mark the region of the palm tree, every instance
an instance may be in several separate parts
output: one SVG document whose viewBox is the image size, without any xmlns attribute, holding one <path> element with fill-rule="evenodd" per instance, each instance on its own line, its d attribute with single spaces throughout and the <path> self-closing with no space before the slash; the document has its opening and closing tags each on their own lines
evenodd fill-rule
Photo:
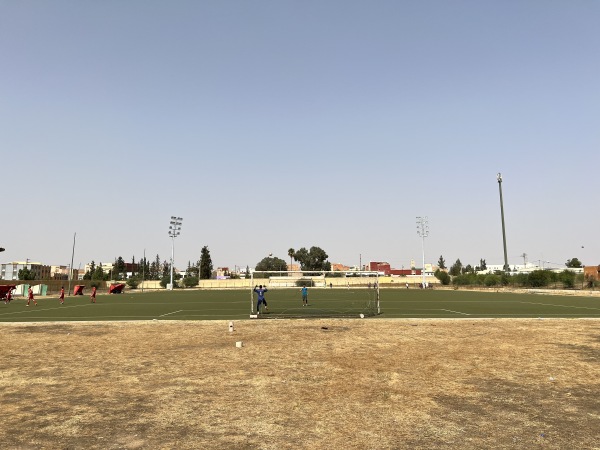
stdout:
<svg viewBox="0 0 600 450">
<path fill-rule="evenodd" d="M 288 251 L 288 255 L 290 258 L 290 266 L 289 270 L 292 270 L 292 259 L 293 259 L 295 254 L 295 250 L 292 248 L 291 247 Z"/>
</svg>

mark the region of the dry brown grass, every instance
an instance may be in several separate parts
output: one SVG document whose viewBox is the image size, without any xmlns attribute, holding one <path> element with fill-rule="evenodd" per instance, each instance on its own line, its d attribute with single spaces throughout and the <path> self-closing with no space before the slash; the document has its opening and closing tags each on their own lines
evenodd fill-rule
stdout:
<svg viewBox="0 0 600 450">
<path fill-rule="evenodd" d="M 186 322 L 7 324 L 0 325 L 0 399 L 4 422 L 0 430 L 0 448 L 23 449 L 193 449 L 197 448 L 272 449 L 529 448 L 582 449 L 600 448 L 600 320 L 569 320 L 324 320 L 261 320 L 236 322 L 235 333 L 229 333 L 226 321 Z M 236 348 L 235 341 L 244 341 L 244 347 Z"/>
</svg>

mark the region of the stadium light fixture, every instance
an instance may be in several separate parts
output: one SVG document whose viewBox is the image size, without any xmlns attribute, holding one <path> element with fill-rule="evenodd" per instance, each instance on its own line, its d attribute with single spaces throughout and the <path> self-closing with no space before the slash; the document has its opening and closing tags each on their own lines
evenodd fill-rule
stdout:
<svg viewBox="0 0 600 450">
<path fill-rule="evenodd" d="M 172 249 L 171 260 L 170 283 L 170 290 L 173 290 L 173 281 L 174 259 L 174 239 L 180 235 L 181 227 L 183 218 L 179 217 L 171 216 L 171 219 L 169 229 L 169 235 L 172 239 Z"/>
<path fill-rule="evenodd" d="M 502 231 L 503 239 L 504 261 L 504 271 L 506 274 L 509 270 L 509 267 L 507 257 L 506 232 L 505 231 L 504 210 L 503 206 L 502 185 L 502 173 L 497 173 L 497 179 L 499 187 L 501 213 Z"/>
<path fill-rule="evenodd" d="M 425 237 L 428 237 L 429 234 L 428 221 L 427 215 L 423 217 L 417 217 L 417 233 L 422 239 L 422 285 L 424 289 L 426 287 L 425 276 L 425 254 L 424 247 Z"/>
</svg>

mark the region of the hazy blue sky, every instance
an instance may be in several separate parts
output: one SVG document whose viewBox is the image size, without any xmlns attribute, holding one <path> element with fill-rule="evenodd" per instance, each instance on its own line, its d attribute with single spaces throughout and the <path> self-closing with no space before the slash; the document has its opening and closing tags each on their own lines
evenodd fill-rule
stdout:
<svg viewBox="0 0 600 450">
<path fill-rule="evenodd" d="M 329 254 L 329 261 L 351 265 L 379 259 L 401 268 L 421 259 L 421 241 L 416 232 L 415 216 L 429 216 L 430 235 L 425 241 L 426 262 L 435 263 L 442 254 L 448 262 L 503 264 L 503 256 L 497 172 L 502 172 L 509 264 L 523 263 L 521 255 L 561 264 L 575 256 L 587 264 L 600 264 L 600 178 L 600 1 L 354 1 L 350 0 L 254 1 L 32 1 L 0 0 L 0 140 L 3 210 L 0 230 L 1 262 L 30 259 L 49 264 L 70 264 L 73 233 L 78 233 L 74 265 L 143 256 L 169 258 L 172 247 L 167 228 L 171 214 L 184 217 L 181 236 L 174 242 L 177 267 L 199 259 L 201 247 L 208 245 L 215 266 L 253 266 L 270 252 L 286 261 L 288 248 L 319 246 Z"/>
</svg>

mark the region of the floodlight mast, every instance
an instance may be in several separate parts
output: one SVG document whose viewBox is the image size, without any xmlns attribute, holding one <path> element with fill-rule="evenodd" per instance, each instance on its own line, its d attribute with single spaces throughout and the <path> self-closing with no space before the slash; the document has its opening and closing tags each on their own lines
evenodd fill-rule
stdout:
<svg viewBox="0 0 600 450">
<path fill-rule="evenodd" d="M 504 265 L 503 269 L 505 273 L 509 272 L 509 267 L 507 257 L 506 232 L 505 231 L 504 210 L 503 206 L 502 185 L 502 177 L 501 173 L 497 173 L 497 179 L 499 186 L 500 205 L 501 209 L 501 213 L 502 231 L 503 239 L 504 261 Z"/>
<path fill-rule="evenodd" d="M 422 239 L 422 287 L 424 288 L 426 287 L 425 276 L 425 254 L 424 247 L 425 237 L 428 237 L 429 232 L 428 223 L 428 216 L 422 217 L 417 217 L 417 233 Z"/>
<path fill-rule="evenodd" d="M 170 285 L 168 289 L 173 290 L 173 285 L 174 251 L 174 239 L 180 235 L 181 227 L 183 218 L 179 217 L 171 216 L 169 231 L 169 236 L 171 237 L 172 241 L 171 267 L 170 274 Z"/>
<path fill-rule="evenodd" d="M 74 234 L 72 252 L 72 256 L 71 263 L 69 271 L 68 279 L 69 281 L 68 286 L 68 290 L 67 295 L 70 296 L 71 288 L 71 284 L 73 272 L 74 250 L 75 252 L 76 231 Z"/>
</svg>

